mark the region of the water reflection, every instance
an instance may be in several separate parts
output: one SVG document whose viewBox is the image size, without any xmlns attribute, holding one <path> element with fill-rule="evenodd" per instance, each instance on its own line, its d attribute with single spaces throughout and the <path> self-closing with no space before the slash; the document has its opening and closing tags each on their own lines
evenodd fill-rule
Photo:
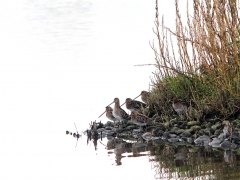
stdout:
<svg viewBox="0 0 240 180">
<path fill-rule="evenodd" d="M 123 165 L 122 160 L 124 158 L 137 158 L 143 156 L 148 156 L 151 163 L 152 169 L 155 173 L 155 179 L 192 179 L 190 178 L 199 179 L 228 179 L 229 176 L 232 179 L 238 179 L 240 175 L 240 156 L 240 152 L 239 148 L 232 150 L 225 150 L 221 148 L 215 148 L 208 146 L 197 146 L 193 144 L 180 142 L 176 143 L 172 143 L 166 142 L 160 139 L 152 141 L 133 140 L 108 136 L 107 139 L 106 150 L 110 156 L 114 156 L 115 160 L 115 166 Z"/>
</svg>

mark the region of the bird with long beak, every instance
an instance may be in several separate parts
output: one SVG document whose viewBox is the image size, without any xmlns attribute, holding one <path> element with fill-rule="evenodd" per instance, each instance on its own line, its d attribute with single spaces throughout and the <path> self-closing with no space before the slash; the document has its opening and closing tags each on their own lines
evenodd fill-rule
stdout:
<svg viewBox="0 0 240 180">
<path fill-rule="evenodd" d="M 132 100 L 131 98 L 127 98 L 125 104 L 126 102 L 126 108 L 132 112 L 133 111 L 138 111 L 143 108 L 146 108 L 146 104 L 136 100 Z"/>
<path fill-rule="evenodd" d="M 175 111 L 179 114 L 186 114 L 187 112 L 187 105 L 185 101 L 180 100 L 176 98 L 173 98 L 173 101 L 172 106 Z"/>
<path fill-rule="evenodd" d="M 225 137 L 228 138 L 229 136 L 231 139 L 234 131 L 234 127 L 232 123 L 228 123 L 226 124 L 225 125 L 223 131 Z"/>
<path fill-rule="evenodd" d="M 114 122 L 114 125 L 117 120 L 113 115 L 113 109 L 109 106 L 107 106 L 106 109 L 106 117 L 110 120 Z"/>
<path fill-rule="evenodd" d="M 120 103 L 119 98 L 114 98 L 114 100 L 111 104 L 107 105 L 109 106 L 114 103 L 115 103 L 113 110 L 113 116 L 118 120 L 122 122 L 123 121 L 130 120 L 130 116 L 120 107 Z"/>
<path fill-rule="evenodd" d="M 144 126 L 148 124 L 152 124 L 153 122 L 153 120 L 142 114 L 140 114 L 136 111 L 132 111 L 130 117 L 131 115 L 131 120 L 132 120 L 134 124 L 141 126 Z"/>
<path fill-rule="evenodd" d="M 150 94 L 150 93 L 146 91 L 142 91 L 140 95 L 141 95 L 141 99 L 144 103 L 149 104 Z"/>
</svg>

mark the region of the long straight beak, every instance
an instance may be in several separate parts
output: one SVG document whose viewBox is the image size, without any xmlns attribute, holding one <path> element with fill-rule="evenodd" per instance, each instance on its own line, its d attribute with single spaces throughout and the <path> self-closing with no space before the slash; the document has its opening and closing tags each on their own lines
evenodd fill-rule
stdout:
<svg viewBox="0 0 240 180">
<path fill-rule="evenodd" d="M 99 119 L 106 111 L 106 110 L 98 117 Z M 114 103 L 114 101 L 108 105 L 109 106 Z"/>
<path fill-rule="evenodd" d="M 125 104 L 127 103 L 125 102 L 121 105 L 119 106 L 121 107 Z"/>
<path fill-rule="evenodd" d="M 139 95 L 132 100 L 134 100 L 140 96 L 142 94 Z M 120 107 L 124 105 L 126 102 L 124 102 Z"/>
<path fill-rule="evenodd" d="M 139 95 L 132 100 L 134 100 L 140 96 L 141 96 L 141 94 Z"/>
<path fill-rule="evenodd" d="M 105 111 L 97 118 L 99 118 L 107 111 Z"/>
</svg>

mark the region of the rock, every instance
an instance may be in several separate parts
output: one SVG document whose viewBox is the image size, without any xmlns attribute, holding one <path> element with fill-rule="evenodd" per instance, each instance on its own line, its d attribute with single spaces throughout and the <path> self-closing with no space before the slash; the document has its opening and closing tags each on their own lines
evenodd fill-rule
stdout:
<svg viewBox="0 0 240 180">
<path fill-rule="evenodd" d="M 212 132 L 212 129 L 210 128 L 206 128 L 205 130 L 204 128 L 204 133 L 207 135 L 211 136 Z"/>
<path fill-rule="evenodd" d="M 164 140 L 168 139 L 168 136 L 169 132 L 164 132 L 161 138 Z"/>
<path fill-rule="evenodd" d="M 163 135 L 164 131 L 158 128 L 156 128 L 156 129 L 152 131 L 152 136 L 157 137 L 159 137 Z"/>
<path fill-rule="evenodd" d="M 192 136 L 191 132 L 190 132 L 187 130 L 185 131 L 179 136 L 184 137 L 188 137 Z"/>
<path fill-rule="evenodd" d="M 220 145 L 222 142 L 222 140 L 218 138 L 213 138 L 211 142 L 209 142 L 209 145 L 213 147 L 220 147 Z"/>
<path fill-rule="evenodd" d="M 179 129 L 175 130 L 175 133 L 179 135 L 180 134 L 181 134 L 186 130 L 182 129 Z"/>
<path fill-rule="evenodd" d="M 178 137 L 173 137 L 168 139 L 169 142 L 178 142 L 179 141 L 179 137 L 177 136 Z"/>
<path fill-rule="evenodd" d="M 105 130 L 112 130 L 112 127 L 110 126 L 105 126 Z M 102 128 L 101 127 L 101 129 L 102 129 Z M 99 130 L 99 129 L 98 128 L 98 130 Z"/>
<path fill-rule="evenodd" d="M 204 146 L 208 145 L 210 141 L 210 137 L 206 135 L 202 135 L 204 136 L 201 136 L 194 140 L 194 143 L 197 145 L 204 145 Z"/>
<path fill-rule="evenodd" d="M 124 129 L 128 130 L 132 130 L 136 128 L 136 126 L 135 125 L 132 125 L 128 126 Z"/>
<path fill-rule="evenodd" d="M 225 125 L 231 123 L 227 120 L 223 120 L 225 121 L 222 121 L 222 125 Z"/>
<path fill-rule="evenodd" d="M 147 133 L 142 134 L 142 138 L 147 141 L 151 140 L 152 138 L 152 136 L 150 132 L 145 132 Z"/>
<path fill-rule="evenodd" d="M 199 122 L 197 121 L 191 121 L 187 123 L 187 126 L 194 126 L 199 124 Z"/>
<path fill-rule="evenodd" d="M 211 128 L 212 125 L 211 122 L 207 122 L 209 123 L 205 124 L 206 129 L 207 128 Z"/>
<path fill-rule="evenodd" d="M 196 125 L 195 126 L 191 126 L 191 129 L 193 129 L 193 131 L 198 131 L 202 128 L 200 126 Z"/>
<path fill-rule="evenodd" d="M 107 122 L 105 125 L 105 127 L 108 126 L 114 127 L 114 122 L 108 121 Z"/>
<path fill-rule="evenodd" d="M 178 127 L 174 127 L 168 132 L 175 133 L 176 131 L 176 130 L 180 129 Z"/>
<path fill-rule="evenodd" d="M 168 136 L 170 138 L 176 138 L 178 136 L 175 134 L 169 133 Z"/>
<path fill-rule="evenodd" d="M 208 119 L 208 123 L 209 122 L 212 124 L 214 124 L 218 122 L 221 122 L 221 120 L 217 118 L 212 118 L 214 119 Z"/>
<path fill-rule="evenodd" d="M 236 119 L 232 121 L 233 125 L 238 126 L 240 125 L 240 119 Z"/>
<path fill-rule="evenodd" d="M 217 135 L 221 135 L 220 134 L 222 131 L 223 130 L 217 129 L 214 133 L 214 135 L 219 136 Z"/>
<path fill-rule="evenodd" d="M 192 139 L 194 138 L 190 137 L 188 139 L 187 137 L 187 142 L 191 144 L 195 141 Z"/>
<path fill-rule="evenodd" d="M 219 123 L 217 123 L 214 125 L 210 127 L 214 130 L 212 131 L 215 131 L 221 127 L 221 123 L 217 122 Z"/>
</svg>

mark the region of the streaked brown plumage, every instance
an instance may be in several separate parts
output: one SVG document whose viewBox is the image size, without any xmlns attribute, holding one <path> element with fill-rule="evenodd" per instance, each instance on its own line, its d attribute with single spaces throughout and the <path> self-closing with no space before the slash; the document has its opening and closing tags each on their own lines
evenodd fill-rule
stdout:
<svg viewBox="0 0 240 180">
<path fill-rule="evenodd" d="M 141 95 L 141 98 L 144 103 L 149 104 L 150 93 L 146 91 L 142 91 L 140 95 Z"/>
<path fill-rule="evenodd" d="M 118 120 L 113 116 L 113 109 L 109 106 L 107 106 L 106 109 L 106 117 L 110 120 L 114 121 L 114 122 Z"/>
<path fill-rule="evenodd" d="M 223 132 L 226 138 L 227 137 L 232 137 L 232 135 L 234 131 L 234 127 L 232 123 L 228 123 L 226 124 L 225 125 L 223 131 Z"/>
<path fill-rule="evenodd" d="M 146 108 L 146 104 L 139 101 L 133 100 L 131 98 L 127 98 L 126 101 L 126 108 L 131 111 L 137 111 L 143 108 Z"/>
<path fill-rule="evenodd" d="M 187 112 L 187 106 L 185 101 L 180 100 L 176 98 L 173 98 L 173 102 L 172 106 L 175 111 L 179 114 L 186 114 Z"/>
<path fill-rule="evenodd" d="M 115 98 L 113 102 L 114 103 L 115 103 L 113 110 L 113 115 L 117 120 L 121 121 L 130 120 L 130 116 L 120 107 L 120 102 L 118 98 Z"/>
<path fill-rule="evenodd" d="M 136 124 L 140 126 L 145 126 L 145 125 L 153 123 L 153 121 L 149 118 L 146 116 L 142 114 L 140 114 L 136 111 L 132 111 L 130 117 L 131 115 L 131 120 Z"/>
</svg>

